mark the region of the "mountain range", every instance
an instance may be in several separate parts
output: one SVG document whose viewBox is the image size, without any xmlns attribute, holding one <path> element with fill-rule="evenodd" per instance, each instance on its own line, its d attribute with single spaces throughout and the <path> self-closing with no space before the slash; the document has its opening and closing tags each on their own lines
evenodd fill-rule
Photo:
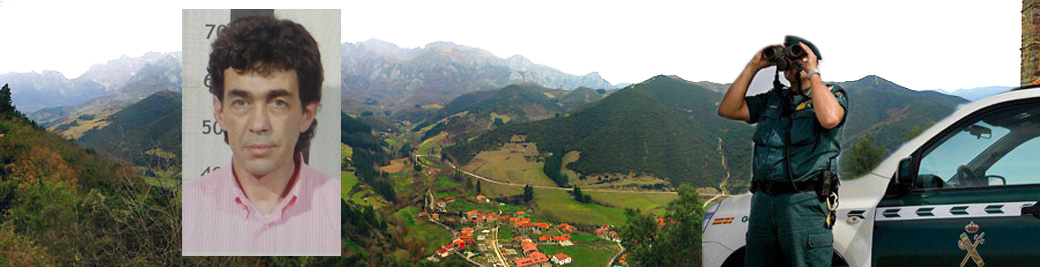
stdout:
<svg viewBox="0 0 1040 267">
<path fill-rule="evenodd" d="M 405 49 L 388 42 L 373 39 L 355 44 L 345 43 L 341 45 L 342 67 L 342 109 L 354 115 L 368 110 L 378 114 L 386 111 L 397 112 L 419 105 L 444 104 L 467 92 L 501 88 L 510 84 L 528 82 L 537 84 L 547 88 L 570 89 L 585 87 L 600 89 L 612 89 L 616 87 L 594 72 L 580 76 L 567 74 L 550 67 L 534 63 L 518 54 L 504 59 L 478 48 L 446 42 L 431 43 L 422 48 Z"/>
<path fill-rule="evenodd" d="M 92 66 L 88 71 L 76 78 L 70 79 L 60 72 L 47 70 L 40 73 L 10 73 L 0 75 L 0 80 L 10 84 L 15 105 L 19 111 L 28 114 L 44 108 L 63 106 L 76 106 L 98 98 L 119 94 L 127 84 L 133 81 L 133 76 L 146 77 L 151 77 L 151 74 L 140 75 L 141 69 L 157 62 L 170 62 L 171 57 L 175 58 L 177 79 L 179 85 L 180 52 L 164 53 L 149 52 L 139 57 L 123 57 Z M 151 93 L 148 93 L 130 101 L 137 101 Z"/>
<path fill-rule="evenodd" d="M 500 89 L 475 91 L 463 94 L 428 116 L 422 122 L 412 128 L 415 132 L 432 125 L 431 129 L 425 132 L 423 140 L 443 132 L 449 133 L 453 140 L 460 141 L 474 137 L 486 131 L 506 124 L 540 120 L 558 116 L 576 107 L 601 100 L 613 90 L 598 89 L 594 90 L 586 87 L 571 90 L 549 89 L 533 83 L 522 83 L 509 85 Z"/>
<path fill-rule="evenodd" d="M 750 126 L 720 118 L 715 114 L 716 104 L 729 84 L 690 82 L 675 76 L 660 75 L 618 90 L 594 73 L 583 76 L 570 75 L 516 56 L 501 59 L 482 49 L 448 43 L 432 43 L 423 48 L 403 49 L 384 41 L 370 40 L 356 44 L 343 43 L 343 107 L 347 113 L 362 111 L 362 119 L 378 114 L 396 120 L 408 119 L 425 126 L 440 125 L 464 137 L 459 145 L 446 151 L 462 163 L 480 151 L 496 148 L 516 134 L 522 134 L 546 152 L 580 150 L 583 156 L 569 167 L 582 173 L 638 172 L 697 185 L 716 184 L 726 172 L 735 177 L 748 177 Z M 165 54 L 151 53 L 139 58 L 122 58 L 97 65 L 80 77 L 71 80 L 54 71 L 41 74 L 8 74 L 0 77 L 14 87 L 16 104 L 22 101 L 26 107 L 47 107 L 28 116 L 39 124 L 101 150 L 112 149 L 116 154 L 154 143 L 158 140 L 133 139 L 132 145 L 121 144 L 98 136 L 112 136 L 111 131 L 134 131 L 160 139 L 157 132 L 142 129 L 155 126 L 169 133 L 170 127 L 135 118 L 131 113 L 149 114 L 157 118 L 176 112 L 173 107 L 180 105 L 167 90 L 180 91 L 180 52 Z M 843 144 L 846 148 L 866 132 L 874 132 L 879 145 L 890 151 L 899 147 L 911 127 L 924 127 L 943 118 L 968 100 L 931 91 L 914 91 L 877 76 L 867 76 L 859 80 L 837 83 L 847 90 L 851 103 Z M 103 95 L 88 102 L 60 106 L 32 97 L 39 92 L 50 92 L 65 96 Z M 132 103 L 149 99 L 151 107 L 136 107 L 127 111 Z M 468 120 L 451 122 L 447 120 L 460 114 L 467 116 Z M 729 166 L 722 167 L 722 157 L 726 157 Z M 175 147 L 163 145 L 164 150 L 172 151 Z"/>
<path fill-rule="evenodd" d="M 754 128 L 744 123 L 722 119 L 716 114 L 717 104 L 724 94 L 718 90 L 727 85 L 687 81 L 675 76 L 659 75 L 641 83 L 628 86 L 599 101 L 575 109 L 563 117 L 513 124 L 491 130 L 470 141 L 445 149 L 449 157 L 463 165 L 481 151 L 496 150 L 516 136 L 526 136 L 526 141 L 535 143 L 541 153 L 556 153 L 576 150 L 581 152 L 580 159 L 566 166 L 584 175 L 634 172 L 666 179 L 675 184 L 690 183 L 696 186 L 716 186 L 728 175 L 735 178 L 727 184 L 738 190 L 750 177 L 750 136 Z M 929 91 L 914 91 L 879 77 L 871 75 L 854 81 L 836 83 L 847 91 L 849 102 L 849 111 L 842 144 L 847 149 L 867 132 L 875 133 L 877 144 L 890 152 L 899 147 L 912 127 L 926 127 L 952 113 L 958 105 L 969 102 L 962 98 Z M 726 167 L 722 165 L 725 156 Z"/>
<path fill-rule="evenodd" d="M 162 54 L 152 52 L 136 58 L 125 57 L 100 65 L 95 65 L 86 73 L 71 81 L 91 84 L 99 86 L 93 95 L 82 95 L 83 101 L 76 103 L 55 106 L 51 105 L 28 114 L 28 117 L 40 125 L 53 130 L 62 127 L 62 134 L 76 139 L 85 131 L 84 127 L 76 127 L 87 121 L 97 121 L 112 113 L 139 101 L 157 92 L 165 90 L 180 91 L 181 77 L 181 52 Z M 46 90 L 26 91 L 28 95 Z M 21 96 L 15 94 L 15 99 Z"/>
<path fill-rule="evenodd" d="M 511 124 L 490 131 L 470 141 L 446 149 L 447 155 L 457 162 L 466 163 L 481 151 L 497 149 L 517 135 L 525 136 L 527 142 L 535 142 L 540 152 L 563 153 L 575 150 L 582 152 L 580 158 L 566 167 L 585 175 L 610 173 L 643 174 L 670 180 L 673 184 L 691 183 L 695 186 L 713 186 L 726 176 L 727 171 L 738 177 L 748 177 L 750 168 L 740 165 L 724 167 L 722 156 L 729 162 L 749 162 L 749 153 L 747 144 L 753 129 L 744 123 L 722 119 L 716 115 L 714 103 L 721 99 L 721 94 L 674 76 L 659 75 L 640 83 L 628 86 L 599 101 L 576 108 L 564 116 L 523 123 Z"/>
<path fill-rule="evenodd" d="M 961 97 L 968 100 L 973 101 L 979 100 L 984 98 L 990 96 L 1009 91 L 1014 87 L 1000 86 L 990 86 L 988 87 L 981 87 L 966 89 L 958 89 L 951 92 L 945 90 L 939 89 L 934 89 L 934 91 L 950 95 L 957 96 Z"/>
<path fill-rule="evenodd" d="M 97 150 L 128 161 L 137 166 L 159 167 L 166 168 L 173 166 L 179 168 L 181 155 L 181 93 L 176 91 L 164 90 L 155 93 L 107 117 L 107 126 L 86 131 L 77 141 L 86 147 Z"/>
</svg>

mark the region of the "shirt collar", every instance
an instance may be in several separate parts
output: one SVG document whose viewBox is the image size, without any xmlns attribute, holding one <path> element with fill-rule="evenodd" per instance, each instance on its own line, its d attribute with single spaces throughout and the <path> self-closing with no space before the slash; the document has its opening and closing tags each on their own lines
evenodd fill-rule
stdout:
<svg viewBox="0 0 1040 267">
<path fill-rule="evenodd" d="M 296 204 L 299 197 L 299 193 L 304 179 L 300 175 L 300 171 L 302 167 L 302 152 L 297 152 L 294 156 L 294 169 L 290 183 L 291 188 L 289 192 L 272 213 L 264 216 L 245 195 L 243 189 L 239 184 L 237 176 L 234 171 L 234 161 L 232 160 L 230 170 L 231 174 L 229 182 L 232 184 L 233 192 L 231 199 L 235 204 L 233 210 L 240 213 L 239 215 L 244 219 L 258 218 L 268 223 L 278 221 L 285 215 L 285 211 Z"/>
</svg>

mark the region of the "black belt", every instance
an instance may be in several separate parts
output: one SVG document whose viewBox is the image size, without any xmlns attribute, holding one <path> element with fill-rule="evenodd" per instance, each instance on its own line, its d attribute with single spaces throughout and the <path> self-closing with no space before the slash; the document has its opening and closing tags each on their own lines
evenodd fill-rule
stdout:
<svg viewBox="0 0 1040 267">
<path fill-rule="evenodd" d="M 756 181 L 752 181 L 751 188 L 751 192 L 762 192 L 771 195 L 788 194 L 809 191 L 815 192 L 820 181 L 813 180 L 792 183 L 788 181 L 782 182 L 768 181 L 758 180 Z"/>
</svg>

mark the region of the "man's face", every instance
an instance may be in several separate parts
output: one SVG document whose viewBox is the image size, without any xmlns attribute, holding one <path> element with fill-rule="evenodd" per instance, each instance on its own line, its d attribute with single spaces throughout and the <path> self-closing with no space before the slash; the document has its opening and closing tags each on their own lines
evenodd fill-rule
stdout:
<svg viewBox="0 0 1040 267">
<path fill-rule="evenodd" d="M 225 72 L 224 95 L 222 104 L 215 96 L 213 102 L 216 118 L 228 136 L 228 142 L 232 149 L 235 166 L 240 167 L 257 178 L 261 178 L 277 171 L 291 172 L 294 167 L 293 162 L 294 148 L 300 133 L 306 131 L 313 121 L 318 103 L 302 106 L 299 94 L 299 85 L 295 70 L 274 70 L 265 76 L 253 71 L 240 74 L 229 67 Z"/>
</svg>

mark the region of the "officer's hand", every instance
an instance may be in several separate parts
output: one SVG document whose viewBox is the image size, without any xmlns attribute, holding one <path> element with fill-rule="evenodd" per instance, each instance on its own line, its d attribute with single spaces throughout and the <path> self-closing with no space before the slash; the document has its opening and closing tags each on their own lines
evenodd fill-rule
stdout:
<svg viewBox="0 0 1040 267">
<path fill-rule="evenodd" d="M 806 52 L 807 56 L 803 60 L 801 64 L 800 63 L 805 74 L 814 69 L 818 67 L 818 57 L 814 53 L 808 46 L 803 43 L 799 42 L 799 46 Z"/>
<path fill-rule="evenodd" d="M 779 45 L 771 45 L 759 50 L 758 51 L 753 58 L 748 64 L 753 70 L 759 70 L 775 65 L 775 62 L 764 59 L 762 55 L 764 50 L 767 49 L 778 46 L 783 46 L 778 44 Z"/>
</svg>

